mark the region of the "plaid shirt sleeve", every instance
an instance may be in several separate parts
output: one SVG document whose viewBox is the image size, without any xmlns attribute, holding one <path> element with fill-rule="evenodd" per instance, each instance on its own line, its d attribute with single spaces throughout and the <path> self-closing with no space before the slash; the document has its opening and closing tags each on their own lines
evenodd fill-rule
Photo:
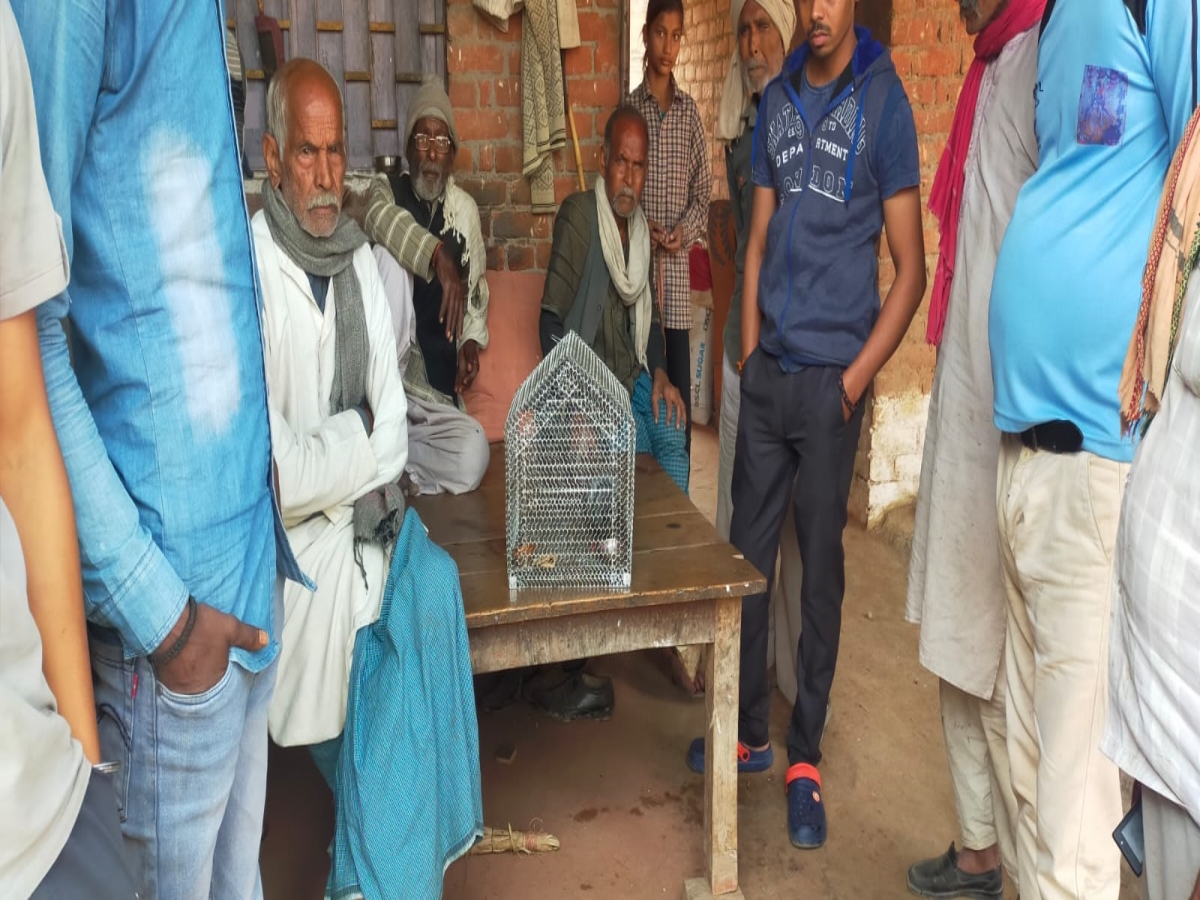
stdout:
<svg viewBox="0 0 1200 900">
<path fill-rule="evenodd" d="M 438 238 L 420 226 L 408 211 L 394 202 L 390 185 L 385 176 L 380 175 L 371 181 L 364 231 L 372 241 L 383 244 L 406 271 L 431 281 L 433 276 L 432 263 L 434 253 L 440 242 Z"/>
<path fill-rule="evenodd" d="M 697 108 L 692 98 L 676 86 L 674 100 L 665 115 L 660 114 L 657 102 L 643 83 L 630 96 L 630 102 L 644 114 L 650 135 L 650 158 L 643 198 L 643 207 L 648 219 L 669 230 L 681 226 L 682 244 L 679 252 L 668 254 L 655 249 L 652 259 L 652 285 L 655 298 L 661 309 L 663 326 L 668 329 L 688 330 L 691 326 L 689 247 L 705 231 L 711 188 L 708 148 Z"/>
<path fill-rule="evenodd" d="M 708 213 L 712 190 L 712 178 L 710 169 L 709 150 L 699 113 L 694 103 L 690 103 L 691 123 L 690 132 L 700 138 L 690 142 L 690 153 L 688 169 L 690 173 L 688 205 L 681 220 L 683 240 L 682 244 L 685 249 L 705 237 L 707 231 Z"/>
</svg>

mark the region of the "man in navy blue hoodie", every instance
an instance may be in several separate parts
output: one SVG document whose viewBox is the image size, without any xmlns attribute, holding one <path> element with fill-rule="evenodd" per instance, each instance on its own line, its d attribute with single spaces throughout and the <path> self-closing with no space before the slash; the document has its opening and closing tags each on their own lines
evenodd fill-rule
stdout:
<svg viewBox="0 0 1200 900">
<path fill-rule="evenodd" d="M 731 541 L 770 578 L 790 493 L 803 568 L 801 595 L 802 632 L 797 657 L 798 694 L 788 728 L 788 835 L 795 847 L 817 848 L 826 841 L 826 820 L 817 765 L 837 656 L 845 580 L 842 535 L 863 413 L 861 402 L 875 375 L 899 345 L 924 292 L 926 281 L 919 187 L 918 149 L 911 108 L 887 51 L 865 29 L 854 27 L 855 0 L 798 0 L 799 25 L 807 39 L 763 93 L 755 134 L 753 177 L 756 186 L 744 276 L 741 405 L 733 475 Z M 738 771 L 766 771 L 774 762 L 768 736 L 770 699 L 767 677 L 768 591 L 743 601 Z M 881 308 L 877 284 L 879 237 L 884 226 L 897 276 Z M 703 743 L 689 750 L 689 766 L 703 769 Z"/>
</svg>

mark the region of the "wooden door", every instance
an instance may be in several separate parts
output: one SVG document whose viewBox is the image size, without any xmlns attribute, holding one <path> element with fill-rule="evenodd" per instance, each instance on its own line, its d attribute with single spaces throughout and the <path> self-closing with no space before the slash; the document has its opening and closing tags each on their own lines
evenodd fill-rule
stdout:
<svg viewBox="0 0 1200 900">
<path fill-rule="evenodd" d="M 445 0 L 262 0 L 263 13 L 279 20 L 287 59 L 306 57 L 316 59 L 330 71 L 340 85 L 345 106 L 345 122 L 349 168 L 356 170 L 370 170 L 375 156 L 401 154 L 402 133 L 409 102 L 424 75 L 446 76 Z M 244 140 L 248 160 L 255 171 L 264 169 L 261 144 L 266 122 L 266 88 L 254 20 L 259 11 L 259 0 L 227 0 L 228 25 L 234 26 L 246 76 L 246 103 Z"/>
</svg>

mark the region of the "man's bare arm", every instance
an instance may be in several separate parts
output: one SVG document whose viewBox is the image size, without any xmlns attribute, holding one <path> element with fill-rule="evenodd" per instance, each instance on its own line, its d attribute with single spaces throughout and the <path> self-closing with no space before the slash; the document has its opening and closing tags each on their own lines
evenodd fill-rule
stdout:
<svg viewBox="0 0 1200 900">
<path fill-rule="evenodd" d="M 898 192 L 883 203 L 884 222 L 890 253 L 897 274 L 882 305 L 881 312 L 866 342 L 856 358 L 843 374 L 843 386 L 850 399 L 857 404 L 875 376 L 899 346 L 923 297 L 926 285 L 926 272 L 919 188 L 913 187 Z"/>
<path fill-rule="evenodd" d="M 759 277 L 764 254 L 768 226 L 777 204 L 774 189 L 755 186 L 743 277 L 742 336 L 741 358 L 744 362 L 758 345 L 761 322 L 761 313 L 758 303 Z"/>
<path fill-rule="evenodd" d="M 62 716 L 92 763 L 101 761 L 85 623 L 79 555 L 72 498 L 46 396 L 34 310 L 17 317 L 0 321 L 0 494 L 16 525 L 26 563 L 29 605 L 43 644 L 43 670 Z"/>
</svg>

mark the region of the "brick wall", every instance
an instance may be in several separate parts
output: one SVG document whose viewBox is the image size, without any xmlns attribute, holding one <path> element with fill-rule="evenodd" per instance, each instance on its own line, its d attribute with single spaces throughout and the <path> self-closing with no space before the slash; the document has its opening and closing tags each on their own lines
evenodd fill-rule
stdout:
<svg viewBox="0 0 1200 900">
<path fill-rule="evenodd" d="M 490 269 L 544 270 L 549 261 L 553 216 L 531 214 L 529 182 L 521 175 L 522 158 L 521 97 L 521 15 L 512 18 L 506 35 L 482 18 L 467 0 L 447 0 L 449 91 L 461 144 L 455 164 L 456 181 L 478 201 Z M 572 105 L 588 187 L 598 172 L 606 117 L 620 99 L 620 0 L 580 0 L 578 5 L 581 47 L 566 51 L 565 70 L 568 100 Z M 579 187 L 569 128 L 567 147 L 555 153 L 556 197 L 560 200 Z"/>
<path fill-rule="evenodd" d="M 916 495 L 935 355 L 924 339 L 929 290 L 900 348 L 876 378 L 873 408 L 864 428 L 851 502 L 852 513 L 871 527 L 880 523 L 890 507 L 911 502 Z M 927 203 L 934 173 L 947 139 L 963 77 L 972 58 L 971 43 L 962 26 L 955 5 L 928 0 L 893 0 L 891 7 L 891 47 L 894 61 L 913 107 L 919 146 L 922 176 L 921 193 L 923 203 Z M 923 215 L 928 283 L 931 288 L 937 259 L 938 222 L 926 208 Z M 880 288 L 885 293 L 895 275 L 885 244 L 881 249 Z"/>
<path fill-rule="evenodd" d="M 679 86 L 689 93 L 697 104 L 705 132 L 710 142 L 714 198 L 728 198 L 728 189 L 725 174 L 723 145 L 715 139 L 717 110 L 735 40 L 729 20 L 730 0 L 684 0 L 685 18 L 685 39 L 677 60 L 675 74 Z"/>
</svg>

